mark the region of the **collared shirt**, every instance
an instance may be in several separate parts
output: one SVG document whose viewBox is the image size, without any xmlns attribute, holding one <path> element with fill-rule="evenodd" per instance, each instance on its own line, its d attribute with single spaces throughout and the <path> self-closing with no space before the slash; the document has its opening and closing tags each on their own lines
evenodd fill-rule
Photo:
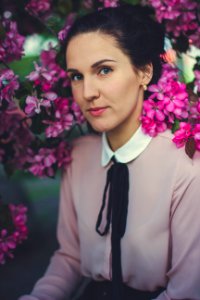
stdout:
<svg viewBox="0 0 200 300">
<path fill-rule="evenodd" d="M 130 155 L 131 160 L 128 165 L 130 182 L 129 195 L 129 203 L 126 227 L 126 232 L 121 241 L 121 255 L 123 282 L 129 286 L 142 291 L 153 291 L 161 287 L 167 287 L 155 300 L 190 299 L 200 300 L 200 220 L 199 216 L 200 206 L 200 152 L 195 153 L 194 159 L 190 159 L 185 153 L 183 148 L 179 149 L 171 142 L 172 137 L 171 133 L 166 131 L 153 138 L 144 151 L 140 150 L 137 157 Z M 53 300 L 70 299 L 70 294 L 74 290 L 82 275 L 97 280 L 112 280 L 111 229 L 106 236 L 100 236 L 95 229 L 107 176 L 107 171 L 111 165 L 101 166 L 102 146 L 101 136 L 92 136 L 86 136 L 74 141 L 72 153 L 72 161 L 62 176 L 61 195 L 57 235 L 60 247 L 55 253 L 44 277 L 37 282 L 31 294 L 20 298 L 20 300 Z M 137 137 L 138 131 L 123 148 L 128 151 L 129 147 L 133 142 L 130 152 L 135 152 L 143 138 L 138 138 L 137 144 L 133 143 Z"/>
<path fill-rule="evenodd" d="M 143 133 L 141 126 L 140 126 L 134 134 L 129 140 L 128 142 L 114 152 L 113 152 L 108 143 L 105 132 L 104 134 L 103 132 L 102 139 L 102 148 L 101 165 L 105 167 L 109 162 L 114 155 L 116 160 L 117 161 L 123 163 L 127 163 L 133 160 L 143 152 L 149 144 L 152 139 L 150 136 Z"/>
</svg>

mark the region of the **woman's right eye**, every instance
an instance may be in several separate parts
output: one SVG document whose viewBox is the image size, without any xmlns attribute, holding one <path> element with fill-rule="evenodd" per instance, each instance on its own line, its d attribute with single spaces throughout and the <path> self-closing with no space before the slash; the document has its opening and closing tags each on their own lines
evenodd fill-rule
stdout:
<svg viewBox="0 0 200 300">
<path fill-rule="evenodd" d="M 74 73 L 76 74 L 71 74 L 70 76 L 70 80 L 73 81 L 78 81 L 82 80 L 83 76 L 80 74 L 78 73 Z"/>
</svg>

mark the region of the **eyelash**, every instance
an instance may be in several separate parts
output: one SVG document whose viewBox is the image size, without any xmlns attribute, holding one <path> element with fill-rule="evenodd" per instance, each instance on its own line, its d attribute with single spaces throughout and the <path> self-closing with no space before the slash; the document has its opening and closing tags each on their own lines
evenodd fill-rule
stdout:
<svg viewBox="0 0 200 300">
<path fill-rule="evenodd" d="M 105 76 L 109 73 L 113 71 L 114 70 L 110 67 L 106 66 L 103 66 L 98 69 L 98 74 L 104 76 Z M 69 76 L 71 81 L 78 81 L 82 80 L 83 76 L 79 73 L 76 73 L 72 74 Z M 109 71 L 105 74 L 101 74 L 101 73 L 104 69 L 105 72 L 105 70 Z M 77 75 L 79 78 L 80 79 L 75 79 L 76 77 Z"/>
</svg>

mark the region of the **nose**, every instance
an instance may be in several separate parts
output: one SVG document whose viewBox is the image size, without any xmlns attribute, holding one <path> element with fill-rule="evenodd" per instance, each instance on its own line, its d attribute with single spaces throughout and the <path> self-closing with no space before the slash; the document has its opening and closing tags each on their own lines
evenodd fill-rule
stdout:
<svg viewBox="0 0 200 300">
<path fill-rule="evenodd" d="M 83 91 L 83 95 L 84 99 L 88 101 L 92 101 L 98 98 L 100 94 L 99 91 L 97 84 L 94 80 L 88 78 L 84 78 Z"/>
</svg>

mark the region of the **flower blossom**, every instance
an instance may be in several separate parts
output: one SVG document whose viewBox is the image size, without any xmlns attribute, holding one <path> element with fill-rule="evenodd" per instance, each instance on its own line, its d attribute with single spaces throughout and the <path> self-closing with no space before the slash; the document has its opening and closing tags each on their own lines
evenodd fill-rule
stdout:
<svg viewBox="0 0 200 300">
<path fill-rule="evenodd" d="M 79 106 L 78 105 L 75 101 L 72 101 L 71 108 L 73 112 L 76 119 L 76 123 L 81 124 L 85 121 L 85 119 L 81 111 Z"/>
<path fill-rule="evenodd" d="M 45 133 L 48 138 L 52 137 L 56 137 L 61 134 L 64 130 L 69 130 L 73 123 L 74 119 L 73 115 L 70 112 L 70 108 L 69 99 L 67 98 L 58 97 L 55 102 L 55 109 L 54 120 L 46 120 L 45 119 L 44 124 L 50 125 L 46 128 Z"/>
<path fill-rule="evenodd" d="M 165 121 L 165 115 L 163 112 L 163 102 L 161 101 L 156 102 L 151 99 L 147 99 L 149 100 L 144 101 L 143 106 L 143 113 L 141 118 L 142 126 L 143 131 L 153 137 L 157 135 L 160 132 L 165 131 L 167 127 L 164 121 Z"/>
<path fill-rule="evenodd" d="M 192 133 L 192 127 L 190 123 L 182 122 L 180 122 L 180 126 L 178 130 L 176 131 L 175 131 L 173 140 L 172 141 L 176 144 L 177 148 L 180 148 L 184 146 L 187 141 L 191 138 L 193 134 Z"/>
<path fill-rule="evenodd" d="M 117 7 L 119 4 L 119 0 L 100 0 L 100 2 L 102 2 L 104 7 L 106 8 L 111 7 Z"/>
<path fill-rule="evenodd" d="M 31 149 L 29 149 L 29 157 L 28 161 L 29 165 L 28 170 L 33 174 L 36 176 L 41 177 L 47 177 L 45 176 L 54 177 L 57 166 L 58 168 L 66 166 L 71 160 L 69 144 L 65 141 L 61 141 L 58 145 L 52 148 L 47 148 L 41 147 L 37 153 L 36 153 Z"/>
<path fill-rule="evenodd" d="M 34 65 L 35 65 L 35 70 L 30 73 L 27 77 L 30 81 L 33 81 L 35 86 L 41 86 L 42 91 L 44 92 L 51 91 L 54 87 L 60 80 L 62 87 L 66 87 L 69 86 L 69 79 L 65 70 L 60 67 L 56 62 L 56 57 L 57 53 L 50 45 L 50 49 L 48 50 L 44 50 L 41 52 L 40 59 L 40 64 L 39 66 L 36 62 Z"/>
<path fill-rule="evenodd" d="M 41 17 L 46 17 L 49 13 L 51 11 L 52 5 L 52 0 L 30 0 L 28 4 L 27 4 L 25 8 L 30 14 L 34 16 L 35 15 Z"/>
<path fill-rule="evenodd" d="M 194 83 L 195 87 L 195 91 L 197 92 L 200 92 L 200 70 L 196 70 L 194 71 L 195 79 Z"/>
<path fill-rule="evenodd" d="M 56 150 L 56 155 L 58 166 L 59 168 L 64 167 L 70 163 L 71 161 L 71 153 L 69 145 L 66 141 L 61 141 L 57 147 Z"/>
<path fill-rule="evenodd" d="M 1 37 L 0 38 L 0 61 L 2 61 L 8 63 L 12 62 L 12 61 L 21 59 L 21 58 L 24 53 L 24 51 L 23 46 L 25 41 L 25 37 L 19 34 L 18 31 L 16 22 L 12 21 L 8 19 L 3 19 L 3 20 L 0 25 L 2 25 L 2 26 L 5 31 L 5 36 Z"/>
<path fill-rule="evenodd" d="M 190 43 L 197 47 L 198 48 L 200 48 L 200 37 L 199 39 L 200 35 L 200 26 L 198 26 L 198 27 L 191 35 L 190 33 L 189 40 L 190 38 Z M 199 6 L 199 12 L 200 10 L 200 4 L 198 4 Z"/>
<path fill-rule="evenodd" d="M 33 175 L 40 177 L 48 176 L 53 177 L 55 172 L 54 171 L 53 167 L 56 162 L 55 151 L 54 149 L 48 148 L 40 148 L 38 152 L 35 155 L 32 149 L 29 149 L 29 156 L 28 163 L 30 164 L 30 168 L 29 166 L 28 169 Z"/>
<path fill-rule="evenodd" d="M 143 108 L 143 112 L 141 118 L 142 123 L 142 127 L 145 133 L 149 133 L 149 135 L 154 136 L 170 127 L 174 124 L 175 119 L 184 119 L 188 117 L 188 106 L 189 108 L 188 94 L 186 90 L 186 85 L 178 81 L 178 74 L 177 70 L 172 66 L 168 65 L 164 65 L 161 77 L 157 84 L 153 84 L 148 87 L 148 91 L 151 92 L 149 98 L 144 101 Z"/>
<path fill-rule="evenodd" d="M 195 124 L 193 130 L 193 134 L 196 146 L 196 149 L 200 151 L 200 124 Z"/>
<path fill-rule="evenodd" d="M 10 102 L 12 101 L 16 90 L 20 89 L 19 88 L 18 76 L 16 76 L 12 70 L 8 69 L 4 69 L 0 70 L 0 107 L 3 100 L 7 100 L 5 101 Z"/>
<path fill-rule="evenodd" d="M 14 258 L 13 257 L 13 251 L 16 247 L 20 243 L 27 238 L 28 230 L 26 224 L 27 220 L 27 216 L 26 215 L 27 209 L 25 206 L 21 205 L 16 205 L 10 204 L 6 207 L 9 212 L 9 215 L 11 220 L 7 220 L 8 223 L 12 222 L 11 227 L 13 228 L 12 232 L 9 232 L 4 226 L 4 224 L 1 224 L 0 237 L 0 264 L 4 264 L 5 262 L 6 257 Z M 7 223 L 5 225 L 7 228 Z"/>
<path fill-rule="evenodd" d="M 75 19 L 76 14 L 74 13 L 70 13 L 67 17 L 65 25 L 63 29 L 59 31 L 58 35 L 58 39 L 61 41 L 64 41 L 65 40 L 70 29 Z"/>
<path fill-rule="evenodd" d="M 165 22 L 166 26 L 166 31 L 175 37 L 178 37 L 182 35 L 185 35 L 189 37 L 195 34 L 198 28 L 197 11 L 199 10 L 200 6 L 196 1 L 192 0 L 148 0 L 148 3 L 154 7 L 156 13 L 156 17 L 159 22 Z M 194 36 L 191 38 L 194 39 Z"/>
<path fill-rule="evenodd" d="M 39 114 L 41 111 L 41 107 L 51 107 L 51 102 L 55 101 L 57 97 L 57 94 L 53 92 L 48 92 L 41 95 L 42 97 L 43 98 L 39 99 L 35 96 L 28 96 L 26 99 L 26 104 L 27 104 L 25 108 L 25 113 L 29 115 L 33 115 L 35 113 Z"/>
<path fill-rule="evenodd" d="M 83 0 L 83 7 L 85 7 L 87 9 L 91 9 L 93 6 L 93 1 L 91 0 Z"/>
<path fill-rule="evenodd" d="M 19 169 L 23 169 L 26 162 L 27 154 L 27 150 L 30 144 L 34 139 L 33 135 L 30 130 L 25 121 L 23 121 L 25 115 L 17 107 L 12 109 L 8 108 L 7 110 L 0 112 L 0 137 L 1 141 L 0 145 L 1 161 L 4 164 L 9 164 L 12 168 Z"/>
</svg>

